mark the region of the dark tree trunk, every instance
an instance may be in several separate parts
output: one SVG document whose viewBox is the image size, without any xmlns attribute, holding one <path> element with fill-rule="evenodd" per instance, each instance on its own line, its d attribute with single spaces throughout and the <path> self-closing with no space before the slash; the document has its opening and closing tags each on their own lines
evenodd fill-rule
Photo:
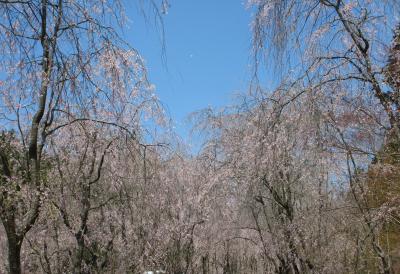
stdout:
<svg viewBox="0 0 400 274">
<path fill-rule="evenodd" d="M 24 238 L 17 234 L 16 228 L 15 219 L 11 217 L 5 222 L 3 222 L 6 232 L 7 237 L 8 255 L 9 268 L 10 274 L 20 274 L 21 272 L 21 248 L 23 239 Z"/>
<path fill-rule="evenodd" d="M 10 273 L 13 274 L 20 274 L 21 272 L 21 260 L 20 256 L 21 248 L 21 243 L 17 236 L 17 238 L 16 239 L 8 240 L 8 254 Z"/>
<path fill-rule="evenodd" d="M 79 232 L 75 235 L 77 242 L 78 245 L 75 256 L 74 269 L 74 273 L 83 273 L 82 269 L 82 265 L 84 254 L 85 244 L 84 240 L 83 236 L 84 237 L 83 233 Z"/>
<path fill-rule="evenodd" d="M 202 257 L 202 273 L 204 274 L 208 274 L 208 255 L 206 255 Z"/>
</svg>

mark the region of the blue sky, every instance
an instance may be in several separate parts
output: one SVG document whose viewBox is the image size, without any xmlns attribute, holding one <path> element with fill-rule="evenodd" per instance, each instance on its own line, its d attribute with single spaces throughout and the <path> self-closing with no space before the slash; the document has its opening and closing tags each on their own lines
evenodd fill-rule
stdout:
<svg viewBox="0 0 400 274">
<path fill-rule="evenodd" d="M 156 93 L 164 104 L 175 123 L 177 132 L 186 139 L 190 126 L 184 123 L 186 118 L 190 113 L 210 106 L 219 107 L 232 103 L 233 95 L 241 92 L 245 92 L 249 82 L 249 77 L 251 72 L 250 63 L 251 35 L 250 30 L 250 11 L 245 8 L 245 2 L 241 0 L 171 0 L 171 6 L 167 15 L 163 16 L 165 33 L 166 60 L 163 64 L 162 55 L 162 42 L 152 19 L 145 23 L 142 17 L 135 12 L 133 7 L 127 14 L 132 21 L 130 29 L 125 33 L 127 39 L 142 55 L 146 61 L 150 81 L 156 85 Z"/>
</svg>

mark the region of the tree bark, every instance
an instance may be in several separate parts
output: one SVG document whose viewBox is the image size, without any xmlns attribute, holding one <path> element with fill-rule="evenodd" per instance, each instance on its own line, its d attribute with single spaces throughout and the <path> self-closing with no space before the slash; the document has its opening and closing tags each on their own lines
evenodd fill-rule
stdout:
<svg viewBox="0 0 400 274">
<path fill-rule="evenodd" d="M 8 254 L 9 270 L 10 274 L 20 274 L 21 272 L 21 257 L 20 257 L 23 238 L 19 235 L 18 234 L 16 229 L 15 218 L 11 217 L 11 218 L 4 222 L 3 222 L 6 232 L 7 238 Z"/>
</svg>

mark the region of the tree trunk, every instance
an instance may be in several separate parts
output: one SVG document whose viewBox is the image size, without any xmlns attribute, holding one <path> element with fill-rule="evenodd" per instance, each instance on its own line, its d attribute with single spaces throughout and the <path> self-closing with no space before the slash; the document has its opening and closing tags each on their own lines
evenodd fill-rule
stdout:
<svg viewBox="0 0 400 274">
<path fill-rule="evenodd" d="M 83 273 L 82 268 L 82 261 L 83 261 L 85 245 L 83 233 L 79 232 L 75 235 L 77 241 L 78 247 L 76 251 L 75 257 L 74 260 L 75 260 L 74 265 L 74 273 Z"/>
<path fill-rule="evenodd" d="M 14 236 L 12 240 L 8 239 L 8 256 L 9 262 L 10 274 L 20 274 L 21 272 L 21 261 L 20 257 L 21 247 L 21 243 L 17 236 L 16 238 L 14 234 Z"/>
<path fill-rule="evenodd" d="M 15 220 L 14 218 L 11 218 L 5 222 L 3 222 L 6 232 L 7 237 L 8 255 L 9 268 L 10 274 L 20 274 L 21 272 L 21 256 L 20 258 L 21 249 L 23 238 L 17 234 Z"/>
</svg>

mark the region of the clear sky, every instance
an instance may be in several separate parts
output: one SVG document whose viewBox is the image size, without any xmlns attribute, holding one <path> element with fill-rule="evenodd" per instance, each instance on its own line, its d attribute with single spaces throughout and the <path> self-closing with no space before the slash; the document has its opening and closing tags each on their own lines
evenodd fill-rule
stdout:
<svg viewBox="0 0 400 274">
<path fill-rule="evenodd" d="M 163 16 L 165 32 L 166 59 L 164 64 L 162 58 L 162 44 L 160 40 L 160 32 L 155 31 L 154 20 L 150 18 L 148 24 L 144 23 L 144 19 L 131 9 L 127 14 L 132 21 L 131 27 L 126 33 L 127 39 L 142 55 L 146 61 L 150 80 L 156 87 L 156 93 L 164 104 L 175 123 L 177 132 L 184 138 L 188 136 L 189 125 L 185 125 L 185 119 L 190 113 L 210 106 L 219 107 L 231 103 L 235 93 L 245 92 L 249 81 L 250 69 L 249 65 L 250 61 L 251 38 L 250 29 L 250 11 L 245 8 L 245 0 L 171 0 L 168 14 Z"/>
</svg>

